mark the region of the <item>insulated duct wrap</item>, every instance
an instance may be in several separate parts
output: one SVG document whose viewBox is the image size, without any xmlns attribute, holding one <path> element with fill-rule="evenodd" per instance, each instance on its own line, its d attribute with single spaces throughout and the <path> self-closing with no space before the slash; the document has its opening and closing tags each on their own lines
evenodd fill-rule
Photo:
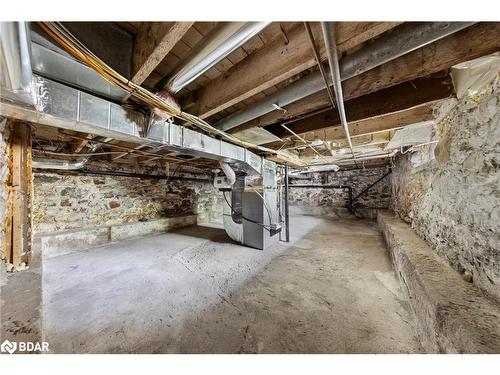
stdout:
<svg viewBox="0 0 500 375">
<path fill-rule="evenodd" d="M 127 110 L 119 105 L 39 76 L 34 75 L 34 79 L 37 95 L 36 108 L 28 108 L 4 101 L 0 107 L 0 115 L 41 124 L 95 135 L 138 144 L 147 144 L 153 146 L 163 146 L 182 154 L 229 162 L 234 166 L 251 175 L 261 175 L 262 161 L 261 157 L 242 147 L 226 142 L 178 125 L 163 121 L 152 123 L 149 127 L 147 135 L 140 135 L 148 122 L 148 117 L 138 112 Z M 2 90 L 1 99 L 6 99 Z"/>
<path fill-rule="evenodd" d="M 0 86 L 3 98 L 8 100 L 15 101 L 34 106 L 35 100 L 32 84 L 32 79 L 30 30 L 28 24 L 24 22 L 0 22 Z"/>
</svg>

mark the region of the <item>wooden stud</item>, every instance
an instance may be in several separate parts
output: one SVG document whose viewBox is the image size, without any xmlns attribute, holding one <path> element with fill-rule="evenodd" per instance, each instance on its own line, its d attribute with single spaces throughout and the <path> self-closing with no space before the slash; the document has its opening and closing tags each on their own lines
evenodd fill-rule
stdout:
<svg viewBox="0 0 500 375">
<path fill-rule="evenodd" d="M 19 122 L 14 122 L 12 128 L 11 146 L 12 154 L 12 177 L 11 181 L 12 187 L 12 222 L 11 237 L 12 235 L 10 261 L 14 266 L 18 266 L 23 262 L 29 265 L 31 262 L 31 208 L 32 182 L 31 159 L 31 127 L 27 123 Z"/>
</svg>

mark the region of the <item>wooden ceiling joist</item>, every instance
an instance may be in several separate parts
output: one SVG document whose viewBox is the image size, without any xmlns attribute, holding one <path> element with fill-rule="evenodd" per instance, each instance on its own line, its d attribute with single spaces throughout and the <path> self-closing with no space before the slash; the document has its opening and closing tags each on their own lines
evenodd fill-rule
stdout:
<svg viewBox="0 0 500 375">
<path fill-rule="evenodd" d="M 374 134 L 379 132 L 388 131 L 400 128 L 420 122 L 434 119 L 433 113 L 433 109 L 436 103 L 428 103 L 408 109 L 362 120 L 353 122 L 349 124 L 350 133 L 352 137 Z M 333 141 L 343 140 L 345 137 L 342 126 L 335 126 L 299 134 L 300 136 L 308 141 L 312 141 L 318 139 Z M 265 146 L 276 148 L 281 147 L 284 143 L 276 141 Z M 288 146 L 301 145 L 301 142 L 292 139 L 286 143 Z"/>
<path fill-rule="evenodd" d="M 287 34 L 288 44 L 281 38 L 276 39 L 253 53 L 231 68 L 225 73 L 195 93 L 195 103 L 191 110 L 202 118 L 206 118 L 267 89 L 315 65 L 315 60 L 310 48 L 310 44 L 307 34 L 304 29 L 303 25 L 298 25 Z M 362 22 L 356 23 L 348 22 L 338 24 L 338 48 L 341 53 L 362 43 L 394 27 L 399 23 L 387 22 Z M 317 40 L 321 40 L 321 31 L 318 22 L 311 25 L 314 36 Z M 320 49 L 321 57 L 325 56 L 324 45 Z M 185 99 L 189 102 L 193 99 Z"/>
<path fill-rule="evenodd" d="M 348 100 L 372 93 L 408 81 L 415 80 L 420 77 L 425 77 L 443 70 L 449 69 L 453 65 L 495 52 L 500 49 L 500 23 L 480 23 L 401 57 L 343 82 L 344 99 Z M 266 125 L 281 121 L 288 117 L 294 117 L 328 105 L 329 101 L 327 93 L 323 91 L 285 107 L 287 111 L 285 115 L 279 110 L 265 115 L 247 124 L 243 124 L 243 128 Z M 396 101 L 403 100 L 400 96 Z"/>
<path fill-rule="evenodd" d="M 132 81 L 137 84 L 142 84 L 159 64 L 191 27 L 194 22 L 155 22 L 151 23 L 144 23 L 138 31 L 136 38 L 133 55 L 133 72 Z"/>
<path fill-rule="evenodd" d="M 450 76 L 446 72 L 425 78 L 416 79 L 412 82 L 407 82 L 356 98 L 349 100 L 345 102 L 346 115 L 349 122 L 361 120 L 394 112 L 403 110 L 434 101 L 451 97 L 454 95 L 454 87 Z M 337 110 L 327 106 L 326 111 L 286 124 L 289 128 L 298 133 L 302 133 L 315 130 L 340 125 L 340 118 Z M 279 137 L 288 135 L 279 122 L 264 128 Z"/>
</svg>

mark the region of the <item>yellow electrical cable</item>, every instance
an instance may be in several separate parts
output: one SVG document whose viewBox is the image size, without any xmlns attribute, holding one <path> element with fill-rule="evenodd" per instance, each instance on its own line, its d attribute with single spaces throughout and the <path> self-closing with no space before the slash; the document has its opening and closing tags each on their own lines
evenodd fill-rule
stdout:
<svg viewBox="0 0 500 375">
<path fill-rule="evenodd" d="M 288 155 L 280 151 L 257 145 L 249 142 L 243 141 L 223 131 L 214 127 L 202 119 L 189 113 L 184 112 L 165 101 L 146 89 L 138 85 L 127 79 L 111 68 L 77 39 L 58 22 L 38 22 L 42 29 L 58 42 L 64 49 L 86 65 L 93 69 L 109 83 L 120 87 L 126 91 L 131 95 L 152 107 L 155 107 L 165 112 L 169 115 L 188 122 L 196 126 L 206 132 L 213 135 L 217 135 L 230 142 L 244 147 L 256 149 L 260 151 L 277 155 L 286 161 L 296 165 L 304 162 L 293 158 Z"/>
</svg>

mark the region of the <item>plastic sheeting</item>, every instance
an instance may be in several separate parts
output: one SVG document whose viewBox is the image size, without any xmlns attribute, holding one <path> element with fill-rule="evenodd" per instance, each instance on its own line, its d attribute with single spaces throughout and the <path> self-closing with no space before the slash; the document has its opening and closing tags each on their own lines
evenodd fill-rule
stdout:
<svg viewBox="0 0 500 375">
<path fill-rule="evenodd" d="M 473 96 L 477 94 L 481 88 L 495 77 L 500 71 L 500 52 L 496 52 L 496 53 L 478 58 L 473 60 L 456 65 L 452 67 L 451 74 L 458 98 L 462 98 L 464 96 Z"/>
<path fill-rule="evenodd" d="M 394 135 L 388 144 L 384 148 L 385 151 L 396 149 L 405 146 L 419 145 L 429 143 L 433 140 L 434 132 L 434 121 L 426 121 L 424 122 L 416 123 L 403 128 L 396 131 Z"/>
</svg>

